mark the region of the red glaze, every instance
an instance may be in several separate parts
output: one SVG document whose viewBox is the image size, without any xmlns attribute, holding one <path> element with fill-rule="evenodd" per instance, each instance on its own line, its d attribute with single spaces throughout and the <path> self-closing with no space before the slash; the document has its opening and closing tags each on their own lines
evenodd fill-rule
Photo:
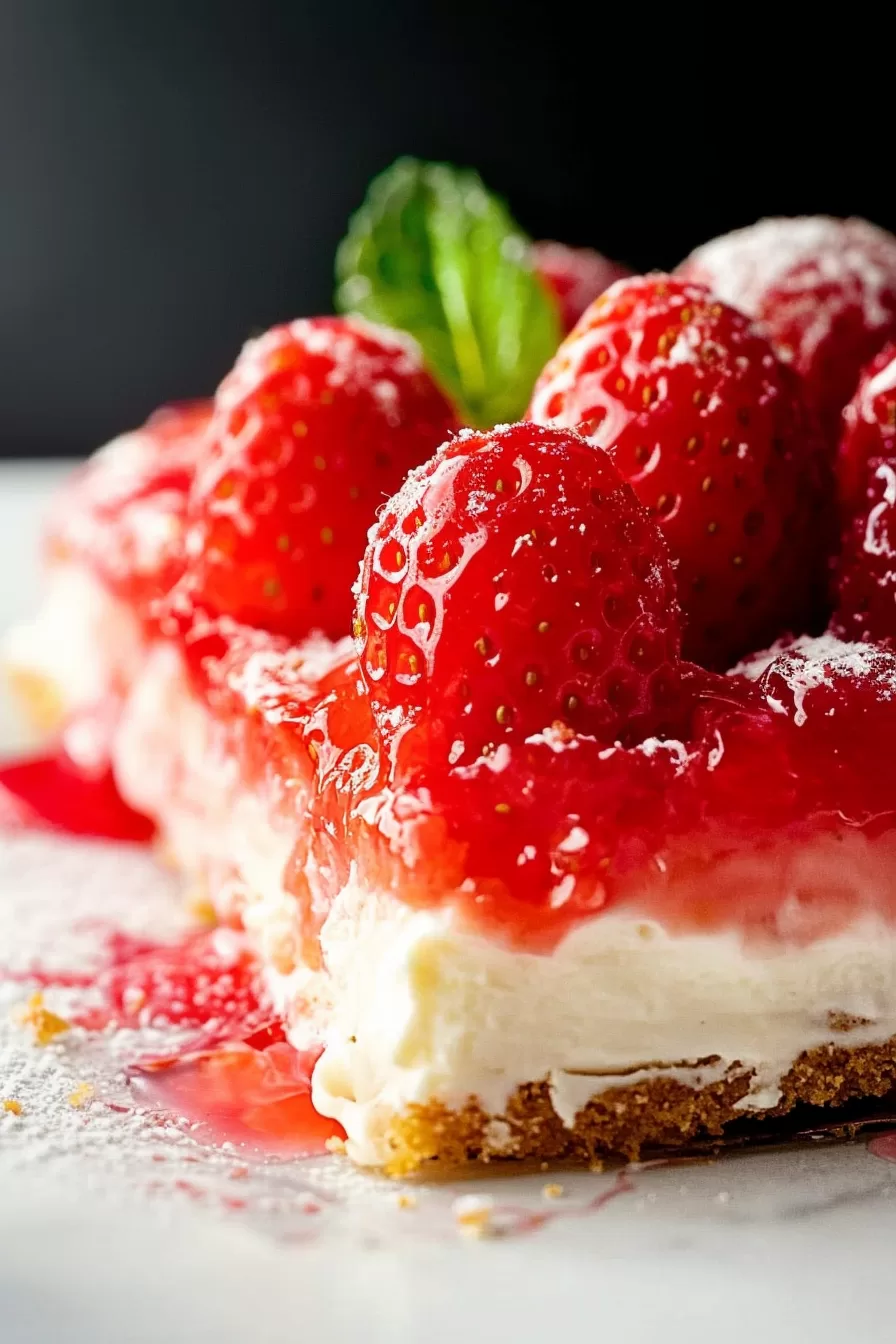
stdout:
<svg viewBox="0 0 896 1344">
<path fill-rule="evenodd" d="M 823 505 L 824 469 L 792 375 L 776 360 L 769 345 L 744 316 L 716 301 L 704 287 L 659 275 L 619 282 L 589 309 L 538 380 L 528 416 L 540 423 L 578 427 L 592 443 L 602 446 L 664 532 L 673 558 L 678 561 L 678 590 L 684 622 L 684 656 L 721 668 L 788 631 L 811 628 L 816 591 L 821 586 L 827 538 Z"/>
<path fill-rule="evenodd" d="M 155 599 L 165 594 L 183 570 L 183 528 L 187 497 L 211 412 L 210 403 L 201 402 L 163 408 L 155 413 L 142 428 L 125 435 L 93 455 L 61 493 L 49 522 L 46 547 L 50 563 L 73 561 L 87 565 L 111 592 L 145 615 Z"/>
<path fill-rule="evenodd" d="M 896 456 L 889 460 L 872 459 L 864 464 L 866 478 L 864 503 L 854 506 L 855 512 L 844 533 L 837 575 L 837 607 L 832 622 L 832 629 L 846 640 L 896 641 Z"/>
<path fill-rule="evenodd" d="M 151 839 L 155 829 L 152 822 L 132 810 L 121 798 L 110 769 L 106 767 L 96 774 L 84 774 L 62 754 L 13 762 L 0 767 L 0 826 L 16 829 L 52 829 L 75 835 L 133 842 L 145 842 Z"/>
<path fill-rule="evenodd" d="M 571 247 L 558 242 L 548 241 L 533 244 L 534 268 L 551 290 L 558 302 L 564 332 L 569 332 L 589 305 L 617 280 L 631 274 L 628 268 L 607 258 L 593 249 Z"/>
<path fill-rule="evenodd" d="M 132 1085 L 142 1100 L 200 1125 L 194 1136 L 218 1144 L 228 1142 L 257 1153 L 281 1157 L 323 1155 L 329 1139 L 345 1137 L 341 1125 L 318 1114 L 311 1103 L 310 1078 L 318 1054 L 300 1054 L 283 1042 L 276 1042 L 259 1049 L 238 1040 L 201 1053 L 157 1062 L 145 1061 L 132 1076 Z"/>
<path fill-rule="evenodd" d="M 896 460 L 896 342 L 883 349 L 863 373 L 854 395 L 844 410 L 837 465 L 839 494 L 842 517 L 848 519 L 863 512 L 868 480 L 868 463 L 874 459 Z"/>
<path fill-rule="evenodd" d="M 896 1132 L 881 1135 L 870 1140 L 867 1145 L 868 1152 L 875 1157 L 892 1162 L 896 1162 Z"/>
<path fill-rule="evenodd" d="M 678 269 L 682 276 L 708 285 L 719 297 L 757 320 L 783 360 L 791 364 L 804 381 L 807 397 L 833 443 L 838 438 L 840 410 L 854 393 L 860 370 L 888 340 L 896 338 L 896 237 L 860 219 L 843 220 L 821 217 L 767 220 L 717 239 L 696 250 Z"/>
<path fill-rule="evenodd" d="M 171 1055 L 140 1058 L 132 1068 L 132 1081 L 141 1099 L 201 1125 L 201 1134 L 218 1143 L 229 1141 L 271 1154 L 296 1156 L 324 1152 L 327 1138 L 345 1133 L 338 1124 L 318 1115 L 310 1101 L 310 1075 L 319 1052 L 300 1054 L 288 1044 L 261 991 L 258 968 L 250 954 L 244 936 L 229 929 L 191 931 L 176 943 L 161 943 L 112 930 L 105 938 L 98 967 L 91 973 L 44 970 L 37 966 L 16 974 L 0 971 L 0 978 L 27 981 L 45 988 L 60 987 L 91 990 L 89 1003 L 67 1015 L 71 1024 L 92 1031 L 152 1024 L 194 1029 L 195 1034 Z"/>
<path fill-rule="evenodd" d="M 679 633 L 674 574 L 662 536 L 606 457 L 573 433 L 523 424 L 479 434 L 465 431 L 410 477 L 384 509 L 368 546 L 361 577 L 356 628 L 361 670 L 375 713 L 387 740 L 417 724 L 439 759 L 469 763 L 505 742 L 520 741 L 558 721 L 609 742 L 661 732 L 677 702 Z"/>
<path fill-rule="evenodd" d="M 201 605 L 242 622 L 297 639 L 316 628 L 335 638 L 348 631 L 359 556 L 378 504 L 398 487 L 407 470 L 428 457 L 456 426 L 455 412 L 423 368 L 417 347 L 395 333 L 348 317 L 299 320 L 273 329 L 247 345 L 217 393 L 207 455 L 197 475 L 190 504 L 190 592 Z"/>
<path fill-rule="evenodd" d="M 759 683 L 691 670 L 697 706 L 687 744 L 650 742 L 638 748 L 609 748 L 570 733 L 549 732 L 466 767 L 422 766 L 399 793 L 375 784 L 365 792 L 333 786 L 314 802 L 314 855 L 335 889 L 346 880 L 350 855 L 363 882 L 395 891 L 409 903 L 430 906 L 448 901 L 461 906 L 470 922 L 516 944 L 549 949 L 576 921 L 626 902 L 642 915 L 654 914 L 670 927 L 715 928 L 738 925 L 766 936 L 807 939 L 857 914 L 851 888 L 794 875 L 806 842 L 856 829 L 874 837 L 896 828 L 896 781 L 890 772 L 869 771 L 868 762 L 896 749 L 896 657 L 882 650 L 857 650 L 823 642 L 805 653 L 796 651 L 777 659 Z M 896 914 L 896 882 L 889 883 L 879 880 L 863 894 L 889 916 Z M 779 924 L 782 890 L 788 893 L 787 927 Z"/>
</svg>

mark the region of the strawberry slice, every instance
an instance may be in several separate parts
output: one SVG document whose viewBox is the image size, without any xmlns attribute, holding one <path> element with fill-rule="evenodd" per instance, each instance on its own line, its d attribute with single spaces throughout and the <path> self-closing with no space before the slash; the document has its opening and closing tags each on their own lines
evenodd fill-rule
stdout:
<svg viewBox="0 0 896 1344">
<path fill-rule="evenodd" d="M 769 219 L 718 238 L 698 248 L 678 269 L 683 278 L 707 284 L 718 296 L 756 320 L 782 360 L 791 364 L 804 381 L 807 396 L 832 443 L 837 439 L 840 411 L 855 389 L 860 370 L 888 340 L 896 338 L 896 237 L 863 220 L 816 217 Z"/>
<path fill-rule="evenodd" d="M 558 302 L 564 332 L 568 333 L 589 305 L 617 280 L 631 274 L 627 267 L 611 260 L 591 248 L 568 246 L 558 242 L 546 241 L 533 244 L 533 257 L 535 269 L 551 290 Z"/>
<path fill-rule="evenodd" d="M 896 343 L 891 343 L 882 350 L 863 373 L 853 397 L 844 409 L 837 467 L 841 511 L 848 518 L 861 511 L 868 482 L 868 464 L 873 459 L 896 459 Z"/>
<path fill-rule="evenodd" d="M 210 611 L 296 639 L 315 628 L 335 638 L 348 632 L 351 615 L 351 589 L 364 539 L 379 502 L 397 488 L 408 469 L 426 458 L 456 425 L 455 412 L 422 366 L 418 348 L 410 339 L 354 318 L 315 318 L 276 327 L 247 345 L 217 393 L 207 452 L 193 488 L 187 545 L 190 558 L 189 595 Z"/>
<path fill-rule="evenodd" d="M 663 530 L 678 568 L 678 593 L 685 621 L 684 655 L 714 668 L 729 665 L 741 654 L 768 644 L 785 630 L 809 628 L 827 546 L 825 464 L 802 405 L 797 382 L 748 319 L 714 298 L 706 288 L 662 275 L 619 281 L 587 311 L 538 380 L 528 416 L 539 423 L 579 427 L 591 442 L 604 448 Z"/>
<path fill-rule="evenodd" d="M 524 423 L 483 433 L 463 432 L 414 473 L 385 508 L 370 538 L 361 576 L 355 630 L 363 677 L 385 738 L 401 737 L 415 722 L 426 729 L 409 740 L 435 744 L 434 757 L 461 763 L 496 754 L 502 743 L 520 740 L 557 722 L 606 742 L 662 732 L 677 711 L 679 627 L 673 570 L 661 534 L 605 456 L 574 433 Z"/>
</svg>

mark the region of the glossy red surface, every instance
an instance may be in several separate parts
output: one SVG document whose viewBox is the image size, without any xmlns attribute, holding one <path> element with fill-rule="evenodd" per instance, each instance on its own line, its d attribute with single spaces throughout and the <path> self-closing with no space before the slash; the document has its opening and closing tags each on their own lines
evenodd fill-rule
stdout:
<svg viewBox="0 0 896 1344">
<path fill-rule="evenodd" d="M 896 338 L 896 237 L 862 219 L 819 217 L 767 220 L 716 239 L 697 250 L 678 268 L 682 276 L 708 285 L 719 296 L 756 320 L 782 357 L 801 376 L 807 401 L 814 408 L 833 447 L 838 437 L 840 412 L 855 390 L 861 369 L 887 341 Z"/>
<path fill-rule="evenodd" d="M 140 843 L 150 841 L 155 829 L 152 822 L 132 810 L 121 798 L 110 769 L 105 768 L 95 774 L 86 775 L 61 754 L 10 762 L 0 766 L 0 825 L 7 828 L 50 829 L 77 835 Z"/>
<path fill-rule="evenodd" d="M 423 367 L 417 349 L 398 334 L 351 318 L 328 317 L 303 320 L 274 328 L 248 344 L 216 395 L 207 451 L 199 466 L 190 499 L 187 589 L 195 601 L 212 612 L 297 639 L 316 629 L 336 638 L 349 630 L 352 588 L 367 531 L 379 503 L 397 488 L 408 470 L 426 459 L 457 425 L 455 412 Z"/>
<path fill-rule="evenodd" d="M 604 454 L 571 432 L 522 424 L 454 439 L 408 480 L 384 510 L 368 545 L 361 576 L 356 633 L 363 679 L 387 745 L 398 733 L 430 738 L 429 755 L 465 765 L 558 721 L 606 742 L 639 739 L 675 727 L 680 629 L 674 572 L 662 535 Z"/>
<path fill-rule="evenodd" d="M 540 423 L 580 429 L 590 442 L 605 449 L 664 533 L 678 574 L 678 593 L 684 620 L 683 645 L 687 658 L 721 669 L 790 630 L 805 631 L 816 617 L 812 604 L 823 582 L 829 537 L 825 531 L 827 470 L 801 401 L 797 378 L 775 358 L 769 343 L 744 315 L 718 302 L 706 288 L 661 275 L 621 281 L 590 307 L 538 379 L 528 415 Z"/>
</svg>

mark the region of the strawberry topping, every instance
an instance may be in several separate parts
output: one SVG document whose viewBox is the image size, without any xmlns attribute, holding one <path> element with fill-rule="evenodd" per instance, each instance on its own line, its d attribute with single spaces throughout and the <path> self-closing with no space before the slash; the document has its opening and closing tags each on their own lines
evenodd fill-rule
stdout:
<svg viewBox="0 0 896 1344">
<path fill-rule="evenodd" d="M 618 282 L 588 310 L 538 380 L 529 413 L 535 421 L 575 427 L 605 449 L 662 529 L 678 567 L 678 592 L 685 623 L 685 655 L 710 666 L 722 667 L 788 630 L 810 628 L 827 536 L 822 516 L 824 466 L 801 404 L 797 382 L 746 318 L 715 299 L 704 287 L 660 275 Z"/>
<path fill-rule="evenodd" d="M 832 621 L 832 629 L 846 640 L 896 641 L 896 459 L 885 460 L 873 458 L 864 465 L 867 482 L 864 505 L 858 506 L 844 533 L 838 568 L 837 608 Z"/>
<path fill-rule="evenodd" d="M 868 482 L 867 467 L 871 459 L 896 459 L 896 342 L 884 348 L 864 372 L 853 397 L 844 409 L 837 467 L 841 511 L 847 518 L 861 511 Z"/>
<path fill-rule="evenodd" d="M 861 368 L 887 341 L 896 338 L 896 237 L 861 219 L 842 220 L 821 217 L 769 219 L 711 241 L 696 250 L 678 270 L 683 277 L 707 284 L 718 296 L 758 321 L 782 360 L 792 364 L 804 381 L 810 405 L 815 409 L 832 442 L 836 440 L 840 411 L 855 389 Z"/>
<path fill-rule="evenodd" d="M 356 635 L 363 677 L 384 736 L 404 736 L 415 723 L 424 729 L 428 749 L 456 764 L 494 753 L 502 742 L 522 740 L 558 721 L 607 742 L 667 731 L 667 717 L 677 705 L 679 632 L 674 576 L 662 536 L 607 457 L 574 433 L 524 423 L 483 433 L 463 432 L 408 478 L 372 530 L 360 581 Z"/>
<path fill-rule="evenodd" d="M 296 639 L 315 628 L 337 638 L 350 627 L 352 585 L 367 531 L 378 503 L 397 488 L 408 469 L 426 458 L 456 425 L 453 409 L 422 366 L 417 347 L 409 339 L 352 318 L 316 318 L 276 327 L 245 347 L 235 367 L 217 393 L 206 456 L 197 475 L 190 504 L 190 591 L 195 600 L 213 612 Z"/>
<path fill-rule="evenodd" d="M 559 304 L 564 333 L 569 332 L 589 305 L 617 280 L 631 274 L 627 267 L 612 261 L 593 249 L 571 247 L 558 242 L 547 241 L 534 244 L 533 251 L 535 269 L 549 287 Z"/>
<path fill-rule="evenodd" d="M 87 564 L 110 590 L 145 616 L 154 600 L 166 594 L 183 570 L 183 533 L 188 494 L 200 455 L 211 411 L 209 403 L 199 402 L 163 408 L 155 413 L 142 428 L 115 439 L 82 466 L 58 499 L 47 530 L 47 550 L 50 563 L 72 561 Z"/>
</svg>

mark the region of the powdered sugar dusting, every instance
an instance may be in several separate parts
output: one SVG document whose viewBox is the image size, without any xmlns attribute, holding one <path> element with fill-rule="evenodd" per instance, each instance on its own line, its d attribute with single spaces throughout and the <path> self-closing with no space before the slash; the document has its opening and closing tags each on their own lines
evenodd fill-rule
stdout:
<svg viewBox="0 0 896 1344">
<path fill-rule="evenodd" d="M 758 316 L 765 298 L 772 289 L 798 295 L 806 284 L 804 268 L 808 262 L 818 266 L 818 275 L 824 282 L 847 287 L 851 301 L 860 302 L 866 323 L 874 330 L 890 322 L 893 308 L 883 302 L 884 295 L 892 291 L 896 259 L 896 241 L 888 233 L 863 220 L 813 216 L 793 218 L 770 218 L 715 239 L 698 248 L 685 263 L 684 273 L 695 279 L 706 279 L 720 298 L 752 316 Z M 818 319 L 822 329 L 807 341 L 813 349 L 830 326 L 830 313 L 819 309 Z"/>
</svg>

